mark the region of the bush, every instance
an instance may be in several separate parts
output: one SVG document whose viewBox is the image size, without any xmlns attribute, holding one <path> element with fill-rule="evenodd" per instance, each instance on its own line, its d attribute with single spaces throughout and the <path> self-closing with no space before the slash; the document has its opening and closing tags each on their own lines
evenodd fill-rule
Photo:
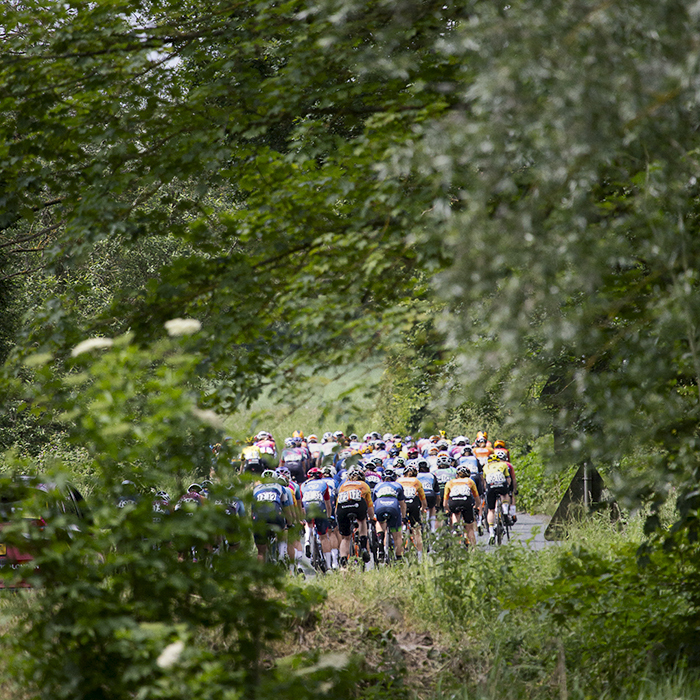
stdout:
<svg viewBox="0 0 700 700">
<path fill-rule="evenodd" d="M 33 556 L 33 562 L 2 574 L 6 584 L 28 581 L 35 589 L 31 606 L 18 608 L 12 630 L 3 640 L 12 653 L 6 668 L 22 680 L 33 696 L 52 699 L 217 698 L 352 697 L 357 670 L 351 657 L 326 662 L 313 655 L 294 657 L 286 668 L 269 667 L 268 652 L 271 641 L 281 638 L 293 620 L 303 620 L 321 599 L 316 589 L 297 586 L 279 567 L 259 562 L 251 550 L 252 523 L 248 518 L 227 516 L 224 505 L 235 496 L 247 503 L 249 484 L 223 472 L 209 499 L 193 510 L 154 515 L 152 492 L 168 483 L 182 483 L 199 464 L 192 446 L 209 444 L 216 433 L 217 416 L 197 408 L 193 391 L 196 358 L 184 352 L 180 341 L 168 340 L 142 351 L 126 336 L 69 360 L 65 375 L 47 355 L 30 359 L 36 380 L 28 388 L 27 401 L 51 420 L 61 419 L 71 443 L 88 454 L 95 495 L 87 521 L 61 509 L 59 491 L 17 487 L 22 504 L 3 531 L 3 541 Z M 61 486 L 69 473 L 69 465 L 57 454 L 46 480 Z M 117 506 L 125 478 L 139 486 L 132 502 L 121 508 Z M 27 465 L 9 456 L 18 471 Z M 15 489 L 16 479 L 8 479 L 4 487 Z M 217 638 L 214 645 L 203 631 L 207 630 Z M 37 518 L 44 518 L 45 527 L 35 527 Z M 225 548 L 224 539 L 235 546 Z"/>
</svg>

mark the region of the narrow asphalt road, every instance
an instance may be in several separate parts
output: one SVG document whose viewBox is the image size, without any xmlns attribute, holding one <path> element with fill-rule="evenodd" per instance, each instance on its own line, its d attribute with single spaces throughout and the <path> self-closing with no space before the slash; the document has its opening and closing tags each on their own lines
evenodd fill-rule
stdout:
<svg viewBox="0 0 700 700">
<path fill-rule="evenodd" d="M 533 550 L 540 550 L 553 544 L 545 540 L 544 533 L 551 517 L 544 515 L 531 515 L 524 513 L 518 513 L 517 520 L 511 531 L 511 541 L 519 543 Z M 477 538 L 478 543 L 488 546 L 488 533 Z"/>
</svg>

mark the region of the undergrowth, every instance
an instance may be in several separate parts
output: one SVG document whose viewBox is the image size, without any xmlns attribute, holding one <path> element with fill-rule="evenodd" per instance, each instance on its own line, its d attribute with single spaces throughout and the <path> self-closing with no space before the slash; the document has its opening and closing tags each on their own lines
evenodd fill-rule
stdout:
<svg viewBox="0 0 700 700">
<path fill-rule="evenodd" d="M 342 648 L 364 649 L 367 662 L 391 667 L 395 682 L 407 697 L 465 700 L 598 700 L 669 700 L 699 698 L 700 681 L 695 671 L 700 653 L 699 587 L 689 563 L 698 556 L 698 546 L 669 533 L 663 538 L 644 540 L 642 513 L 620 525 L 601 515 L 571 525 L 565 542 L 538 552 L 516 543 L 490 551 L 465 552 L 447 545 L 423 563 L 368 572 L 333 573 L 316 582 L 328 595 L 316 631 L 302 635 L 301 644 L 321 644 L 326 651 Z"/>
</svg>

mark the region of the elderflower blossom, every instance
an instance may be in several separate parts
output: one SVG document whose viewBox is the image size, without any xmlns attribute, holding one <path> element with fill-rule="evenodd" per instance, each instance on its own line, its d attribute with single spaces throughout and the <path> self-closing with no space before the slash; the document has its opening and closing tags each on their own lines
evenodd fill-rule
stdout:
<svg viewBox="0 0 700 700">
<path fill-rule="evenodd" d="M 84 352 L 88 352 L 94 349 L 99 349 L 111 347 L 114 341 L 110 338 L 102 337 L 95 337 L 82 341 L 72 349 L 71 354 L 72 357 L 76 357 Z"/>
<path fill-rule="evenodd" d="M 201 328 L 201 322 L 195 319 L 188 319 L 176 318 L 168 321 L 164 324 L 169 336 L 174 337 L 192 334 L 198 332 Z"/>
<path fill-rule="evenodd" d="M 173 666 L 178 661 L 181 654 L 184 649 L 184 643 L 181 641 L 177 641 L 166 646 L 158 657 L 156 661 L 157 666 L 163 669 L 167 669 Z"/>
</svg>

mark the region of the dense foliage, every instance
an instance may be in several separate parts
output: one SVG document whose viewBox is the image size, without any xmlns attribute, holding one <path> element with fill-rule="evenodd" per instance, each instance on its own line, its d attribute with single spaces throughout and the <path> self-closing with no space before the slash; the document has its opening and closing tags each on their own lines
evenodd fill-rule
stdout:
<svg viewBox="0 0 700 700">
<path fill-rule="evenodd" d="M 622 505 L 652 504 L 649 532 L 662 525 L 657 512 L 666 499 L 678 502 L 678 520 L 665 548 L 682 552 L 700 537 L 700 443 L 697 430 L 700 401 L 700 238 L 697 234 L 698 6 L 689 0 L 598 3 L 586 0 L 530 0 L 513 6 L 477 0 L 337 0 L 227 3 L 160 0 L 82 1 L 28 0 L 3 4 L 0 67 L 0 340 L 6 410 L 0 425 L 2 446 L 18 445 L 20 460 L 67 436 L 90 455 L 95 488 L 109 495 L 117 479 L 140 469 L 139 477 L 192 468 L 193 445 L 207 440 L 187 427 L 192 416 L 178 399 L 160 424 L 151 375 L 163 361 L 163 322 L 176 317 L 196 317 L 204 328 L 189 340 L 188 371 L 174 392 L 201 406 L 231 412 L 269 387 L 294 390 L 304 374 L 351 360 L 378 362 L 388 348 L 390 372 L 382 396 L 384 411 L 408 430 L 443 416 L 499 422 L 527 448 L 539 436 L 554 435 L 553 459 L 564 465 L 587 461 L 603 467 Z M 128 616 L 138 600 L 120 577 L 96 580 L 96 562 L 75 561 L 99 601 Z M 69 351 L 88 336 L 123 337 L 105 357 L 121 364 L 87 378 Z M 83 537 L 87 551 L 101 552 L 120 520 L 104 511 L 104 535 Z M 453 403 L 455 412 L 430 411 L 437 381 L 445 381 L 440 410 Z M 46 610 L 71 603 L 48 588 Z M 116 541 L 116 559 L 99 563 L 129 573 Z M 173 564 L 173 553 L 162 547 L 155 556 Z M 151 427 L 126 440 L 141 419 Z M 108 624 L 99 639 L 112 639 Z"/>
</svg>

